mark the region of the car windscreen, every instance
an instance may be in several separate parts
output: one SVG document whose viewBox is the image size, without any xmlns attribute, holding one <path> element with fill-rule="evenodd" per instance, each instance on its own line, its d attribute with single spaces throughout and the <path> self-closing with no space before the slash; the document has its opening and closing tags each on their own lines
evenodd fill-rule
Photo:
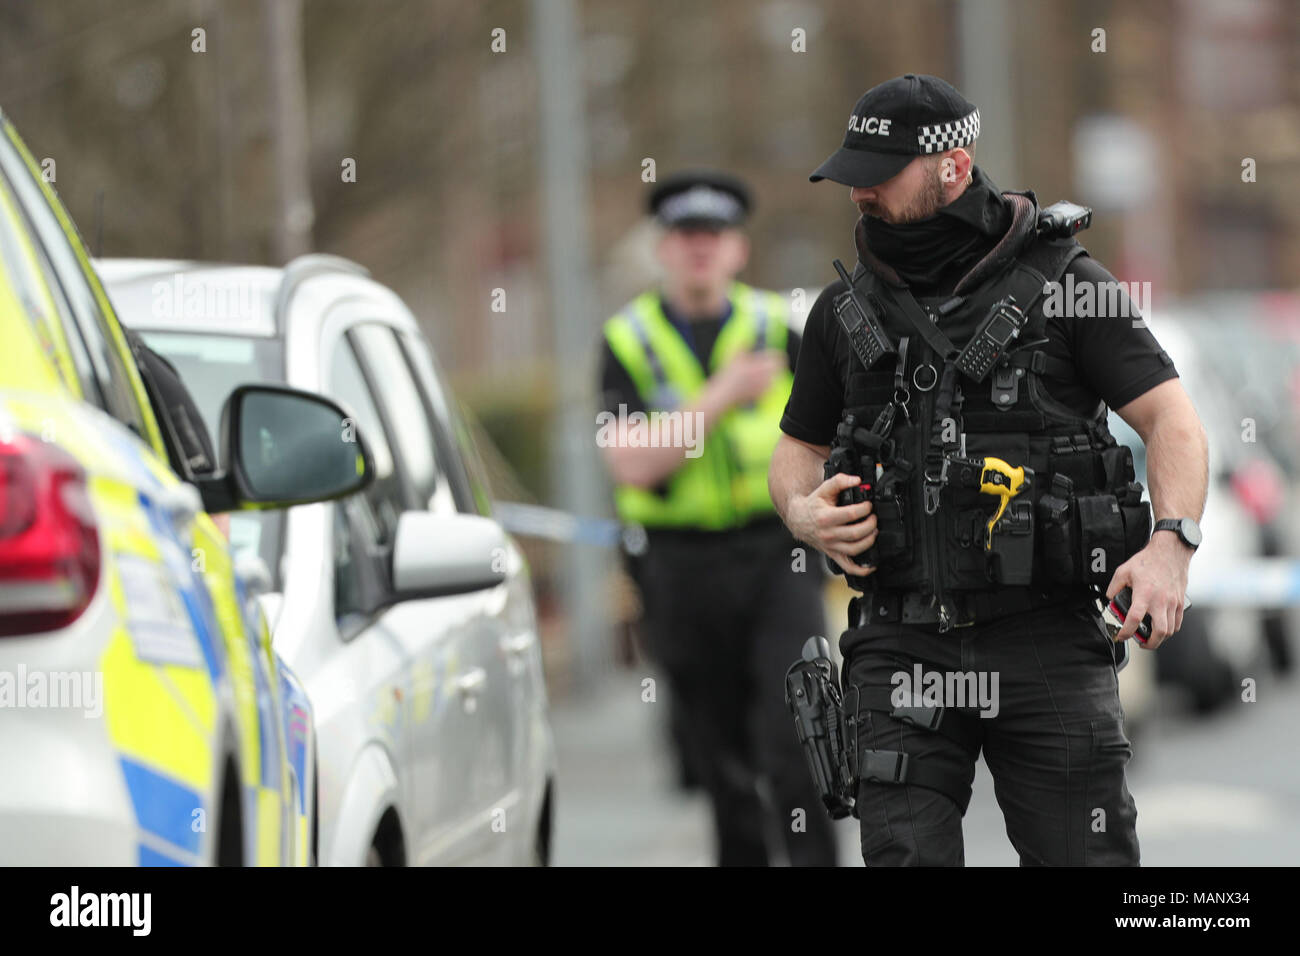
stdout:
<svg viewBox="0 0 1300 956">
<path fill-rule="evenodd" d="M 221 412 L 230 393 L 240 384 L 259 383 L 284 384 L 284 362 L 283 345 L 280 339 L 179 332 L 151 332 L 143 329 L 140 333 L 148 346 L 166 358 L 176 369 L 195 401 L 215 447 L 220 447 Z M 262 557 L 277 592 L 281 586 L 280 563 L 283 529 L 283 510 L 266 511 L 234 511 L 229 514 L 229 531 L 232 548 L 237 556 L 252 554 Z"/>
</svg>

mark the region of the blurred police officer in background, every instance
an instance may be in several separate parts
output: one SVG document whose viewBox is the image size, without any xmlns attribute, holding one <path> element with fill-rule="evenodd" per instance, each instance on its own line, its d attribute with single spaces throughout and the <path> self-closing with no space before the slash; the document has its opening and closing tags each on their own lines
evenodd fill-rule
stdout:
<svg viewBox="0 0 1300 956">
<path fill-rule="evenodd" d="M 980 114 L 958 91 L 937 77 L 907 74 L 873 87 L 857 102 L 841 147 L 811 176 L 844 184 L 861 215 L 855 230 L 857 302 L 887 340 L 886 348 L 852 309 L 843 280 L 830 284 L 811 309 L 771 474 L 772 495 L 792 532 L 828 555 L 863 594 L 850 603 L 849 628 L 842 636 L 845 711 L 856 723 L 847 745 L 867 865 L 964 863 L 961 824 L 981 750 L 1021 864 L 1137 864 L 1136 809 L 1124 779 L 1131 748 L 1121 721 L 1115 650 L 1090 590 L 1132 588 L 1132 608 L 1118 638 L 1126 641 L 1149 613 L 1152 650 L 1180 627 L 1188 572 L 1208 483 L 1205 432 L 1169 358 L 1123 296 L 1117 314 L 1099 294 L 1087 309 L 1044 309 L 1047 284 L 1071 275 L 1074 288 L 1102 292 L 1115 279 L 1072 238 L 1088 211 L 1060 203 L 1041 211 L 1032 192 L 1001 192 L 972 161 Z M 892 698 L 898 673 L 913 675 L 918 665 L 926 675 L 996 675 L 997 700 L 980 715 L 973 701 L 903 701 Z M 1146 444 L 1155 526 L 1133 478 L 1130 450 L 1117 446 L 1106 427 L 1106 405 L 1132 426 Z M 832 447 L 861 454 L 856 473 L 827 474 Z M 840 505 L 842 491 L 861 487 L 876 499 Z"/>
<path fill-rule="evenodd" d="M 832 830 L 812 787 L 783 699 L 785 670 L 807 636 L 825 633 L 820 597 L 824 578 L 776 516 L 766 478 L 798 351 L 798 338 L 788 326 L 788 304 L 782 296 L 735 281 L 748 262 L 749 244 L 741 228 L 752 206 L 750 190 L 734 177 L 711 171 L 691 171 L 668 177 L 650 190 L 648 206 L 662 228 L 656 252 L 664 274 L 661 287 L 638 296 L 606 322 L 601 374 L 604 410 L 620 420 L 619 439 L 604 448 L 621 521 L 646 529 L 646 549 L 632 564 L 643 601 L 645 651 L 666 675 L 691 768 L 711 799 L 719 865 L 834 865 Z M 675 411 L 691 418 L 675 442 L 647 448 L 627 424 L 629 414 Z"/>
</svg>

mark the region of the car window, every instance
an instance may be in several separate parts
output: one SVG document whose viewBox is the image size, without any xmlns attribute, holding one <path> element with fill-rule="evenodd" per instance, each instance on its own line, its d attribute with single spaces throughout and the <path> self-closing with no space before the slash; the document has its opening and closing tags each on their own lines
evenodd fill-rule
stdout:
<svg viewBox="0 0 1300 956">
<path fill-rule="evenodd" d="M 380 414 L 372 392 L 349 337 L 340 338 L 331 359 L 328 392 L 353 415 L 371 451 L 377 477 L 366 490 L 334 503 L 333 529 L 334 609 L 340 632 L 346 638 L 358 631 L 374 596 L 386 590 L 397 523 L 409 497 L 392 450 L 392 435 Z"/>
<path fill-rule="evenodd" d="M 459 509 L 463 512 L 490 515 L 491 499 L 486 473 L 462 414 L 443 384 L 443 377 L 426 344 L 420 337 L 402 333 L 399 337 L 409 364 L 415 371 L 429 406 L 440 448 L 446 446 L 442 454 Z"/>
<path fill-rule="evenodd" d="M 333 558 L 334 574 L 333 581 L 335 617 L 339 620 L 358 613 L 364 608 L 365 598 L 362 582 L 362 566 L 364 558 L 364 543 L 357 528 L 358 521 L 362 520 L 357 508 L 344 501 L 336 504 L 333 509 Z"/>
<path fill-rule="evenodd" d="M 440 465 L 434 428 L 426 403 L 416 383 L 393 329 L 379 324 L 367 324 L 356 327 L 353 332 L 373 381 L 383 383 L 377 394 L 391 423 L 396 445 L 418 506 L 439 513 L 455 513 L 457 509 L 451 488 Z"/>
<path fill-rule="evenodd" d="M 81 263 L 40 187 L 6 137 L 0 137 L 0 162 L 51 268 L 52 285 L 56 297 L 61 294 L 71 322 L 64 330 L 70 346 L 79 339 L 87 356 L 107 411 L 143 438 L 147 433 L 144 417 L 125 358 L 114 337 L 109 318 L 103 313 Z"/>
<path fill-rule="evenodd" d="M 238 385 L 252 383 L 284 383 L 284 345 L 279 339 L 182 332 L 141 331 L 140 335 L 148 346 L 166 358 L 176 370 L 197 405 L 210 435 L 219 442 L 222 410 L 228 397 Z"/>
<path fill-rule="evenodd" d="M 229 395 L 238 385 L 250 383 L 282 384 L 284 380 L 284 348 L 281 339 L 182 332 L 143 331 L 139 334 L 144 343 L 171 363 L 197 406 L 208 433 L 220 453 L 221 412 Z M 262 557 L 271 573 L 273 588 L 279 591 L 282 581 L 280 565 L 285 511 L 275 510 L 232 511 L 229 515 L 229 537 L 236 554 L 253 553 Z"/>
<path fill-rule="evenodd" d="M 381 549 L 391 548 L 400 514 L 404 509 L 404 491 L 401 477 L 396 467 L 388 434 L 350 341 L 346 337 L 339 340 L 331 360 L 328 393 L 342 403 L 349 412 L 354 415 L 374 459 L 376 475 L 374 483 L 356 497 L 365 503 L 364 514 L 374 546 Z"/>
</svg>

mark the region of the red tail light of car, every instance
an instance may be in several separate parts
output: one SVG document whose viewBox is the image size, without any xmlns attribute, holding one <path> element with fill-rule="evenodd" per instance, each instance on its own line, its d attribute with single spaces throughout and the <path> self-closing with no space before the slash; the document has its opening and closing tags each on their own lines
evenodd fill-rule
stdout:
<svg viewBox="0 0 1300 956">
<path fill-rule="evenodd" d="M 53 445 L 21 433 L 11 441 L 0 441 L 0 637 L 38 633 L 66 627 L 82 614 L 94 596 L 100 574 L 99 539 L 84 472 L 67 453 Z"/>
</svg>

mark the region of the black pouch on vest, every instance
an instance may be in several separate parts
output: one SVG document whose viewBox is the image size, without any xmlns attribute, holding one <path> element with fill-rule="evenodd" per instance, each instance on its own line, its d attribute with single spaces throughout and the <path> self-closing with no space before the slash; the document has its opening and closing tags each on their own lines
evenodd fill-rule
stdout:
<svg viewBox="0 0 1300 956">
<path fill-rule="evenodd" d="M 873 510 L 877 518 L 877 536 L 874 548 L 874 553 L 880 567 L 886 567 L 891 562 L 910 554 L 905 510 L 901 499 L 892 493 L 884 492 L 876 496 L 873 505 Z"/>
<path fill-rule="evenodd" d="M 1092 450 L 1082 452 L 1054 453 L 1049 458 L 1049 470 L 1054 474 L 1058 474 L 1068 478 L 1072 486 L 1084 489 L 1100 487 L 1097 483 L 1098 457 Z"/>
<path fill-rule="evenodd" d="M 1040 556 L 1043 574 L 1051 583 L 1068 584 L 1079 582 L 1079 548 L 1077 524 L 1073 504 L 1073 483 L 1066 475 L 1054 474 L 1048 492 L 1039 498 L 1036 506 Z"/>
<path fill-rule="evenodd" d="M 1131 448 L 1123 445 L 1102 449 L 1098 454 L 1102 474 L 1097 476 L 1100 482 L 1098 487 L 1118 491 L 1134 480 L 1135 475 Z"/>
<path fill-rule="evenodd" d="M 1017 586 L 1030 585 L 1034 569 L 1034 512 L 1032 504 L 1027 500 L 1011 500 L 994 529 L 989 554 L 991 576 L 998 584 Z"/>
<path fill-rule="evenodd" d="M 918 514 L 910 512 L 910 503 L 905 500 L 914 466 L 902 457 L 902 450 L 910 448 L 913 440 L 913 426 L 897 420 L 891 433 L 895 455 L 883 465 L 873 504 L 873 510 L 877 517 L 877 538 L 872 550 L 879 568 L 886 571 L 908 565 L 914 557 L 912 542 L 916 533 L 912 526 L 918 518 Z M 875 583 L 875 576 L 864 580 Z"/>
<path fill-rule="evenodd" d="M 992 566 L 985 547 L 986 527 L 991 512 L 983 508 L 970 508 L 957 511 L 944 531 L 948 536 L 949 545 L 947 557 L 948 570 L 962 580 L 965 586 L 982 586 L 994 580 Z"/>
<path fill-rule="evenodd" d="M 1126 559 L 1132 556 L 1145 547 L 1151 537 L 1152 521 L 1152 511 L 1149 503 L 1141 499 L 1141 484 L 1131 483 L 1137 489 L 1136 494 L 1131 493 L 1120 498 L 1120 507 L 1125 529 L 1125 551 Z"/>
<path fill-rule="evenodd" d="M 1113 495 L 1095 495 L 1076 498 L 1074 502 L 1080 547 L 1079 557 L 1082 582 L 1100 584 L 1108 583 L 1115 570 L 1125 559 L 1126 538 L 1124 520 L 1117 498 Z"/>
</svg>

